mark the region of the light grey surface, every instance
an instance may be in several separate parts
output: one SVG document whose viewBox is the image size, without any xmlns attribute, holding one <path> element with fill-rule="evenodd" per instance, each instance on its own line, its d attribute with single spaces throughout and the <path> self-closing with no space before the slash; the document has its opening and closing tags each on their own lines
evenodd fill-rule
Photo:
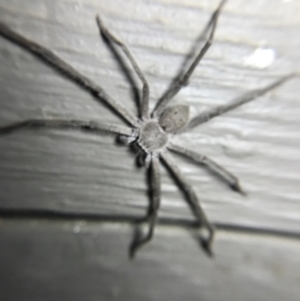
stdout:
<svg viewBox="0 0 300 301">
<path fill-rule="evenodd" d="M 17 220 L 9 221 L 2 220 L 0 232 L 1 247 L 0 277 L 6 280 L 0 282 L 0 296 L 2 300 L 25 300 L 55 300 L 59 299 L 70 300 L 170 300 L 262 300 L 267 301 L 280 300 L 299 301 L 299 273 L 300 263 L 298 257 L 300 250 L 299 241 L 262 236 L 239 234 L 230 234 L 220 231 L 216 245 L 216 258 L 209 261 L 204 254 L 200 254 L 196 243 L 186 230 L 177 227 L 159 226 L 156 237 L 151 245 L 138 254 L 135 261 L 128 261 L 126 249 L 128 241 L 131 237 L 131 229 L 125 224 L 69 222 L 57 221 L 55 223 L 44 220 L 26 222 Z M 10 269 L 13 259 L 15 270 Z"/>
<path fill-rule="evenodd" d="M 151 107 L 165 90 L 178 71 L 218 1 L 184 1 L 168 0 L 146 1 L 104 1 L 96 0 L 74 1 L 38 1 L 0 0 L 0 19 L 19 32 L 48 47 L 103 87 L 111 95 L 136 112 L 129 84 L 120 70 L 115 60 L 99 36 L 94 14 L 99 13 L 108 27 L 127 43 L 151 85 Z M 263 97 L 178 138 L 180 144 L 209 156 L 239 177 L 248 197 L 244 198 L 233 192 L 204 170 L 178 157 L 176 161 L 199 195 L 209 219 L 215 223 L 300 233 L 299 141 L 300 115 L 299 96 L 299 79 L 294 79 L 281 88 Z M 113 137 L 88 135 L 84 133 L 49 131 L 24 131 L 0 138 L 0 209 L 36 209 L 79 214 L 92 214 L 110 217 L 140 217 L 144 215 L 148 202 L 146 193 L 147 189 L 144 171 L 136 168 L 133 155 L 125 147 L 115 146 Z M 261 1 L 231 0 L 225 7 L 216 34 L 216 41 L 196 71 L 189 85 L 176 98 L 176 103 L 190 104 L 192 116 L 208 107 L 225 102 L 248 90 L 263 86 L 281 75 L 299 70 L 300 24 L 300 1 Z M 123 123 L 108 110 L 94 101 L 90 96 L 21 49 L 0 37 L 0 121 L 1 125 L 31 117 L 74 117 L 97 118 L 103 122 Z M 189 235 L 182 234 L 172 241 L 158 239 L 155 248 L 148 246 L 147 254 L 159 262 L 162 249 L 167 248 L 165 257 L 177 255 L 177 268 L 190 272 L 190 280 L 196 272 L 200 279 L 205 279 L 206 272 L 189 263 L 190 270 L 182 256 L 189 260 L 198 255 L 205 264 L 215 266 L 216 262 L 206 259 Z M 280 241 L 257 238 L 265 243 L 265 251 L 247 236 L 236 235 L 237 252 L 242 252 L 245 243 L 251 249 L 249 253 L 256 258 L 266 257 L 279 247 L 283 247 L 281 263 L 289 270 L 282 277 L 291 284 L 290 290 L 298 292 L 296 272 L 289 272 L 298 259 L 297 252 L 291 252 Z M 193 220 L 192 215 L 177 189 L 162 168 L 162 203 L 160 219 Z M 119 260 L 133 269 L 136 264 L 143 264 L 146 273 L 149 263 L 127 263 L 126 254 L 131 235 L 122 246 L 116 246 L 103 238 L 113 260 Z M 252 267 L 253 277 L 259 277 L 257 283 L 269 279 L 258 263 Z M 235 277 L 245 284 L 242 290 L 252 292 L 254 286 L 246 273 Z M 217 255 L 227 261 L 227 250 L 220 246 L 218 233 L 214 249 Z M 209 288 L 216 278 L 226 283 L 226 273 L 222 275 L 211 267 L 215 274 L 207 282 Z M 261 62 L 254 53 L 266 54 L 264 65 L 275 54 L 274 61 L 265 68 L 261 68 Z M 272 281 L 263 294 L 280 298 Z M 165 275 L 166 265 L 157 264 L 158 273 Z M 7 237 L 17 240 L 19 236 L 8 232 Z M 233 279 L 228 285 L 228 291 L 236 285 Z M 238 267 L 244 269 L 244 262 L 240 261 Z M 263 52 L 255 52 L 258 48 L 268 49 Z M 163 236 L 159 227 L 156 236 Z M 170 232 L 176 237 L 177 232 L 171 228 Z M 124 257 L 118 258 L 119 252 L 124 252 Z"/>
</svg>

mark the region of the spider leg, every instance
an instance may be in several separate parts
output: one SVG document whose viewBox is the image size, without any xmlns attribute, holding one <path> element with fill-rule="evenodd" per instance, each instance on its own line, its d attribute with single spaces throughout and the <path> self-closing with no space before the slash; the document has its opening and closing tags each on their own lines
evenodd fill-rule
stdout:
<svg viewBox="0 0 300 301">
<path fill-rule="evenodd" d="M 9 134 L 15 131 L 26 128 L 35 129 L 49 128 L 52 129 L 76 129 L 94 132 L 109 132 L 122 135 L 129 136 L 133 135 L 133 132 L 131 128 L 123 127 L 125 126 L 107 124 L 103 124 L 96 121 L 88 121 L 72 119 L 67 120 L 61 119 L 29 119 L 27 120 L 18 122 L 7 125 L 0 128 L 0 136 L 2 135 Z"/>
<path fill-rule="evenodd" d="M 130 251 L 130 256 L 133 258 L 135 255 L 137 250 L 139 249 L 147 243 L 152 239 L 154 233 L 154 229 L 157 221 L 157 217 L 158 211 L 160 205 L 161 191 L 161 183 L 159 165 L 158 157 L 152 156 L 149 168 L 150 190 L 150 204 L 147 219 L 149 223 L 149 229 L 147 234 L 145 237 L 136 239 L 131 246 Z"/>
<path fill-rule="evenodd" d="M 194 61 L 193 61 L 191 65 L 187 71 L 161 99 L 160 99 L 152 113 L 160 116 L 169 102 L 181 89 L 183 87 L 187 84 L 189 79 L 197 66 L 205 54 L 212 44 L 217 23 L 220 13 L 223 7 L 227 0 L 222 0 L 218 7 L 212 15 L 208 23 L 212 28 L 207 40 Z"/>
<path fill-rule="evenodd" d="M 11 29 L 6 25 L 0 21 L 0 35 L 23 48 L 29 52 L 33 54 L 70 79 L 90 92 L 94 96 L 102 100 L 110 107 L 120 116 L 130 124 L 136 127 L 137 123 L 137 118 L 132 115 L 127 109 L 110 97 L 102 88 L 92 81 L 80 73 L 71 66 L 45 47 L 24 37 Z"/>
<path fill-rule="evenodd" d="M 142 110 L 142 118 L 144 119 L 149 117 L 148 109 L 149 105 L 149 86 L 146 79 L 134 58 L 126 45 L 119 39 L 112 34 L 104 25 L 99 16 L 97 16 L 96 19 L 100 30 L 104 37 L 106 38 L 120 47 L 130 62 L 136 73 L 142 82 L 143 83 L 142 94 L 142 104 L 141 102 Z"/>
<path fill-rule="evenodd" d="M 239 182 L 238 178 L 218 164 L 212 160 L 205 156 L 201 154 L 187 149 L 178 145 L 171 143 L 166 147 L 170 150 L 174 152 L 184 156 L 190 159 L 199 164 L 203 165 L 218 176 L 225 182 L 230 186 L 230 188 L 244 195 L 246 195 L 246 194 L 242 189 L 239 183 Z"/>
<path fill-rule="evenodd" d="M 209 255 L 213 255 L 212 252 L 212 246 L 214 235 L 214 226 L 210 223 L 200 205 L 199 200 L 193 188 L 184 177 L 183 175 L 168 153 L 169 152 L 161 152 L 160 155 L 161 158 L 166 167 L 177 182 L 179 186 L 186 196 L 190 206 L 198 222 L 200 227 L 205 226 L 208 232 L 208 238 L 202 238 L 202 242 L 203 246 Z"/>
<path fill-rule="evenodd" d="M 221 115 L 238 107 L 257 98 L 278 87 L 297 75 L 295 74 L 289 74 L 279 79 L 265 87 L 260 89 L 253 90 L 235 99 L 229 103 L 225 105 L 220 105 L 201 113 L 190 121 L 184 128 L 179 130 L 178 133 L 186 132 L 190 130 L 203 123 L 207 122 L 211 119 L 217 116 Z"/>
</svg>

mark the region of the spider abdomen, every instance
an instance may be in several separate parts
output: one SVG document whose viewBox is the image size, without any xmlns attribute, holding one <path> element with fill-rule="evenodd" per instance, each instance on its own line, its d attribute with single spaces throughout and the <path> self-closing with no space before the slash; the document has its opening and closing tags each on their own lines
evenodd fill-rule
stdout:
<svg viewBox="0 0 300 301">
<path fill-rule="evenodd" d="M 189 107 L 184 105 L 175 105 L 177 106 L 168 107 L 164 110 L 161 116 L 160 115 L 159 123 L 164 130 L 165 132 L 170 133 L 175 132 L 175 131 L 180 129 L 187 124 L 189 117 Z"/>
<path fill-rule="evenodd" d="M 167 143 L 168 139 L 168 135 L 161 127 L 158 122 L 154 120 L 150 120 L 143 125 L 140 130 L 139 136 L 138 143 L 142 149 L 149 152 L 150 151 L 157 150 L 163 148 Z"/>
</svg>

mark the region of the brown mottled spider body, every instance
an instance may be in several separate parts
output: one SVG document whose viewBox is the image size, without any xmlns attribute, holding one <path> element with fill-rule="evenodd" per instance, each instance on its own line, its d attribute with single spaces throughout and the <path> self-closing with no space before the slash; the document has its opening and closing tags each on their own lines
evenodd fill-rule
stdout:
<svg viewBox="0 0 300 301">
<path fill-rule="evenodd" d="M 102 88 L 80 73 L 45 47 L 27 39 L 0 22 L 0 35 L 35 55 L 92 94 L 95 98 L 104 102 L 126 122 L 129 127 L 102 123 L 97 121 L 70 119 L 31 119 L 8 125 L 0 128 L 0 136 L 24 128 L 45 128 L 74 129 L 90 131 L 96 133 L 105 131 L 117 134 L 129 144 L 135 144 L 139 147 L 138 159 L 149 171 L 150 191 L 151 191 L 149 211 L 147 219 L 149 223 L 149 229 L 146 235 L 135 240 L 130 249 L 131 257 L 135 254 L 136 250 L 151 240 L 157 219 L 157 214 L 160 204 L 161 187 L 159 161 L 162 161 L 164 165 L 173 176 L 184 193 L 200 227 L 206 229 L 208 234 L 202 238 L 203 245 L 208 253 L 212 254 L 211 250 L 214 233 L 214 228 L 207 218 L 201 207 L 196 193 L 175 164 L 169 152 L 172 151 L 189 158 L 211 170 L 227 183 L 233 190 L 243 193 L 237 178 L 214 161 L 203 155 L 172 143 L 172 136 L 192 129 L 205 122 L 252 100 L 279 86 L 294 76 L 294 73 L 284 76 L 266 87 L 249 92 L 225 105 L 216 107 L 197 116 L 189 121 L 189 107 L 182 105 L 168 106 L 171 99 L 186 85 L 194 70 L 212 43 L 219 15 L 226 1 L 222 0 L 207 24 L 207 39 L 203 47 L 199 52 L 189 68 L 157 103 L 153 111 L 149 115 L 149 86 L 141 70 L 125 44 L 111 34 L 97 16 L 97 22 L 101 33 L 108 42 L 120 47 L 143 84 L 141 100 L 141 118 L 135 116 L 119 103 L 110 97 Z"/>
</svg>

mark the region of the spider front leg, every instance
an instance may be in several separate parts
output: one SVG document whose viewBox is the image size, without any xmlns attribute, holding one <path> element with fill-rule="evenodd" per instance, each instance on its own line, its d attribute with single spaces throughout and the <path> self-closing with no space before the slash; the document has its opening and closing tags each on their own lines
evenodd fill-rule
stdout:
<svg viewBox="0 0 300 301">
<path fill-rule="evenodd" d="M 130 255 L 132 259 L 135 255 L 137 250 L 139 249 L 147 243 L 152 239 L 154 233 L 154 229 L 157 221 L 158 210 L 160 206 L 161 190 L 161 182 L 158 158 L 154 155 L 152 155 L 150 165 L 148 170 L 149 172 L 150 204 L 147 219 L 148 224 L 149 222 L 149 228 L 148 232 L 144 238 L 137 237 L 133 242 L 130 249 Z"/>
<path fill-rule="evenodd" d="M 184 177 L 172 159 L 170 155 L 166 152 L 160 152 L 160 156 L 162 160 L 166 166 L 169 172 L 173 175 L 179 186 L 186 196 L 190 206 L 198 222 L 200 227 L 205 227 L 208 232 L 208 238 L 202 238 L 202 244 L 205 249 L 210 256 L 213 256 L 212 250 L 212 246 L 214 235 L 214 226 L 210 223 L 200 205 L 199 200 L 193 188 Z"/>
<path fill-rule="evenodd" d="M 99 28 L 104 37 L 109 40 L 109 41 L 114 43 L 120 47 L 130 62 L 136 73 L 142 82 L 143 83 L 142 94 L 142 101 L 141 106 L 142 112 L 142 118 L 146 120 L 149 116 L 148 110 L 149 104 L 149 86 L 146 79 L 134 58 L 133 57 L 128 48 L 123 42 L 112 34 L 104 25 L 99 16 L 98 16 L 96 17 Z"/>
<path fill-rule="evenodd" d="M 218 19 L 221 11 L 223 7 L 227 0 L 222 0 L 218 7 L 212 15 L 208 23 L 207 27 L 211 25 L 212 26 L 211 31 L 209 35 L 207 40 L 197 56 L 187 71 L 177 82 L 169 91 L 169 92 L 162 97 L 157 104 L 152 114 L 156 114 L 158 117 L 163 112 L 169 102 L 181 89 L 183 87 L 187 84 L 189 79 L 197 66 L 212 44 L 213 41 Z"/>
<path fill-rule="evenodd" d="M 100 99 L 106 103 L 116 113 L 123 119 L 131 125 L 136 126 L 138 122 L 137 118 L 123 106 L 107 94 L 101 87 L 85 76 L 83 75 L 70 65 L 66 62 L 60 58 L 50 50 L 43 46 L 21 35 L 10 28 L 4 23 L 0 22 L 0 35 L 34 55 L 68 78 L 88 91 L 94 96 L 98 99 Z"/>
<path fill-rule="evenodd" d="M 238 178 L 221 166 L 212 160 L 205 156 L 201 154 L 187 149 L 178 145 L 171 143 L 166 147 L 170 150 L 176 153 L 184 156 L 194 161 L 195 162 L 205 166 L 206 167 L 211 171 L 221 178 L 224 182 L 228 184 L 230 188 L 244 195 L 246 195 L 246 194 L 240 186 Z"/>
<path fill-rule="evenodd" d="M 202 113 L 195 117 L 183 128 L 178 131 L 178 133 L 182 133 L 194 128 L 203 123 L 207 122 L 213 118 L 221 115 L 236 108 L 257 98 L 273 90 L 282 85 L 289 80 L 300 75 L 296 73 L 292 73 L 278 79 L 272 83 L 267 86 L 263 88 L 250 91 L 243 95 L 235 99 L 229 103 L 224 105 L 217 106 Z"/>
<path fill-rule="evenodd" d="M 83 130 L 93 132 L 109 132 L 122 135 L 129 136 L 133 136 L 133 129 L 129 128 L 123 126 L 110 124 L 103 124 L 96 121 L 88 121 L 72 119 L 67 120 L 61 119 L 29 119 L 27 120 L 18 122 L 7 125 L 0 128 L 0 136 L 11 133 L 18 130 L 27 128 L 32 129 L 40 129 L 44 128 L 55 129 L 72 129 Z"/>
</svg>

